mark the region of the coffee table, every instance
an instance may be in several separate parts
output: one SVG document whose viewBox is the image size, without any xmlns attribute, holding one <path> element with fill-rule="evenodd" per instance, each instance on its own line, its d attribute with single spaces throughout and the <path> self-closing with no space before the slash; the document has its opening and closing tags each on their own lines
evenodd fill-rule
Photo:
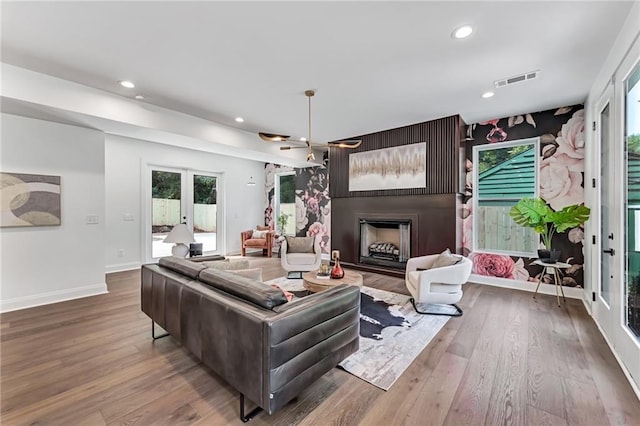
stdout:
<svg viewBox="0 0 640 426">
<path fill-rule="evenodd" d="M 316 277 L 318 270 L 307 272 L 302 276 L 303 280 L 303 287 L 310 292 L 320 292 L 339 285 L 344 284 L 352 285 L 362 287 L 363 283 L 363 278 L 361 274 L 347 270 L 344 270 L 345 273 L 343 278 L 339 279 L 320 279 Z"/>
</svg>

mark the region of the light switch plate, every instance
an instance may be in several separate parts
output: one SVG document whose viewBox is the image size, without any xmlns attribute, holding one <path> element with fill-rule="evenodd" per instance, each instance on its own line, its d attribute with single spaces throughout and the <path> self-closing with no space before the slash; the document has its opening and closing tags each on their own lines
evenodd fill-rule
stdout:
<svg viewBox="0 0 640 426">
<path fill-rule="evenodd" d="M 87 215 L 86 218 L 86 223 L 89 224 L 98 224 L 99 222 L 99 216 L 97 215 Z"/>
</svg>

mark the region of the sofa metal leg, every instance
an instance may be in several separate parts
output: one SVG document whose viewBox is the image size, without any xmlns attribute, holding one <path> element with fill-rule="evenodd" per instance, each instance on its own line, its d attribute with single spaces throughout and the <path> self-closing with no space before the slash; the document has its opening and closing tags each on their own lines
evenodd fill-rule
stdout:
<svg viewBox="0 0 640 426">
<path fill-rule="evenodd" d="M 262 411 L 262 408 L 258 406 L 252 410 L 252 411 L 245 415 L 245 398 L 244 394 L 240 393 L 240 416 L 241 420 L 245 423 L 249 421 L 259 413 Z"/>
<path fill-rule="evenodd" d="M 427 311 L 420 311 L 417 307 L 417 305 L 414 298 L 411 298 L 410 300 L 413 306 L 415 311 L 420 314 L 429 315 L 436 315 L 451 316 L 458 317 L 463 315 L 463 310 L 456 304 L 450 304 L 450 306 L 454 307 L 457 311 L 454 313 L 431 312 Z"/>
<path fill-rule="evenodd" d="M 155 323 L 152 319 L 152 336 L 153 340 L 156 340 L 165 337 L 169 336 L 169 333 L 165 333 L 161 335 L 157 336 L 155 334 Z"/>
</svg>

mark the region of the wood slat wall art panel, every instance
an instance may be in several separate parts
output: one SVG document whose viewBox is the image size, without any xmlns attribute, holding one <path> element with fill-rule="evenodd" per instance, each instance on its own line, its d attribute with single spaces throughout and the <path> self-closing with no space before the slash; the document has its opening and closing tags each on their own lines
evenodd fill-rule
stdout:
<svg viewBox="0 0 640 426">
<path fill-rule="evenodd" d="M 418 195 L 441 194 L 450 194 L 459 192 L 461 168 L 459 151 L 461 146 L 462 132 L 464 124 L 460 116 L 456 115 L 430 121 L 356 137 L 364 142 L 358 149 L 351 149 L 329 148 L 329 174 L 330 184 L 329 188 L 331 198 Z M 362 191 L 349 191 L 349 154 L 395 147 L 412 144 L 426 142 L 427 146 L 426 163 L 426 188 L 420 188 Z"/>
</svg>

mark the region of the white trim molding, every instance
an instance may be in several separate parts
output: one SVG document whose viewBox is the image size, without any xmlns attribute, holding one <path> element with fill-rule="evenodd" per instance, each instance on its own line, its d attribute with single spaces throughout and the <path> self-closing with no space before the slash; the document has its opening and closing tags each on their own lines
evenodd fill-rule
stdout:
<svg viewBox="0 0 640 426">
<path fill-rule="evenodd" d="M 108 265 L 105 266 L 105 274 L 119 272 L 127 271 L 131 270 L 138 269 L 142 266 L 140 262 L 127 262 L 129 263 L 124 263 Z"/>
<path fill-rule="evenodd" d="M 105 282 L 98 284 L 51 292 L 44 293 L 0 301 L 0 312 L 6 312 L 29 308 L 49 304 L 75 299 L 109 293 Z"/>
<path fill-rule="evenodd" d="M 525 281 L 521 281 L 509 279 L 483 276 L 484 275 L 471 274 L 469 281 L 475 283 L 494 286 L 503 288 L 507 288 L 531 292 L 535 292 L 537 282 Z M 569 298 L 583 300 L 584 289 L 580 287 L 571 287 L 563 286 L 562 288 L 566 297 Z M 554 284 L 550 284 L 542 283 L 537 293 L 551 295 L 556 295 L 556 289 Z"/>
</svg>

